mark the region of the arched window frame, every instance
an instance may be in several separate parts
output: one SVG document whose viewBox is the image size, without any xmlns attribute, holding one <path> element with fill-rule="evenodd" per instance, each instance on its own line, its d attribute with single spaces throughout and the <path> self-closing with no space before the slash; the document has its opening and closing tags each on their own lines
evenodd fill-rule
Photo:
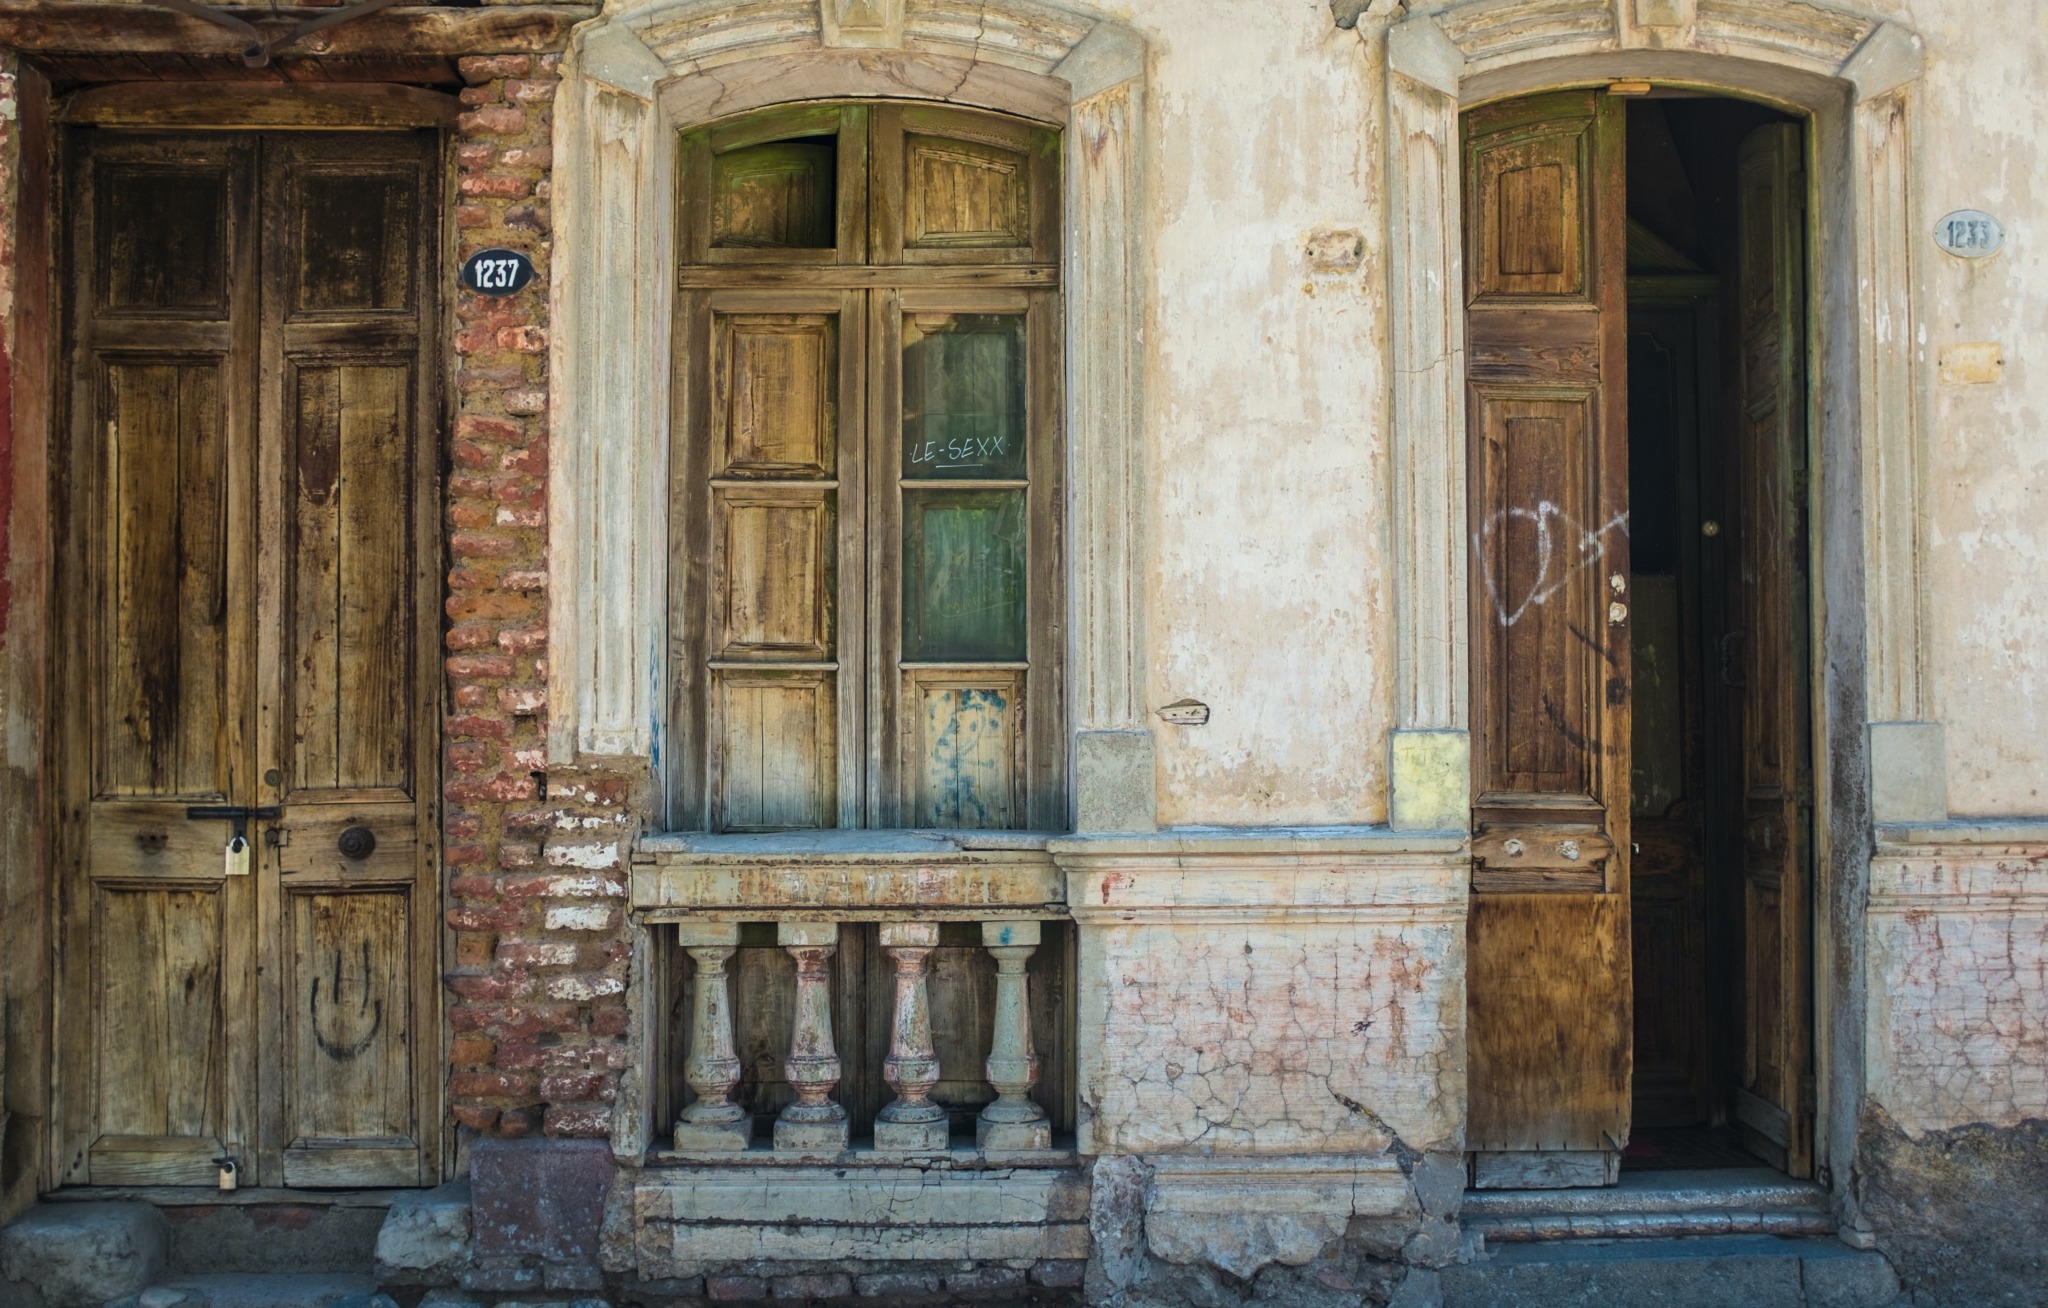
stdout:
<svg viewBox="0 0 2048 1308">
<path fill-rule="evenodd" d="M 843 98 L 928 100 L 1008 113 L 1060 127 L 1063 141 L 1067 587 L 1067 767 L 1072 827 L 1085 831 L 1153 828 L 1152 736 L 1142 723 L 1142 598 L 1135 565 L 1140 534 L 1141 270 L 1139 243 L 1145 43 L 1124 24 L 1044 3 L 861 6 L 880 21 L 856 28 L 841 20 L 839 0 L 794 18 L 784 4 L 658 0 L 621 6 L 579 31 L 564 59 L 556 107 L 551 345 L 549 762 L 560 765 L 620 757 L 643 760 L 659 774 L 669 765 L 668 608 L 670 337 L 674 303 L 675 139 L 681 130 L 773 104 Z"/>
</svg>

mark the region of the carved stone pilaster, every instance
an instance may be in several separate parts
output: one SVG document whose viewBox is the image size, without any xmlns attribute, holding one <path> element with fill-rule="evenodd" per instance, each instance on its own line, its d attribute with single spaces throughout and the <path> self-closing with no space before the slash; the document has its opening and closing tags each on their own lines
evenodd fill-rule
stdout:
<svg viewBox="0 0 2048 1308">
<path fill-rule="evenodd" d="M 778 942 L 796 961 L 795 1017 L 785 1075 L 798 1097 L 783 1109 L 774 1127 L 774 1146 L 777 1150 L 803 1152 L 837 1152 L 848 1147 L 849 1131 L 846 1109 L 830 1097 L 844 1073 L 834 1040 L 829 991 L 830 962 L 838 942 L 837 923 L 785 922 L 778 924 Z"/>
<path fill-rule="evenodd" d="M 995 957 L 998 971 L 991 1051 L 986 1064 L 987 1078 L 999 1096 L 980 1113 L 976 1134 L 977 1147 L 988 1152 L 1051 1148 L 1050 1124 L 1043 1109 L 1028 1096 L 1040 1078 L 1041 1062 L 1033 1047 L 1029 1013 L 1027 963 L 1041 941 L 1042 929 L 1036 920 L 982 923 L 983 946 Z"/>
<path fill-rule="evenodd" d="M 684 1081 L 698 1097 L 683 1110 L 674 1128 L 675 1149 L 685 1152 L 730 1152 L 745 1149 L 753 1137 L 753 1116 L 729 1098 L 742 1075 L 742 1065 L 736 1053 L 726 965 L 738 942 L 738 926 L 731 923 L 684 923 L 677 926 L 679 942 L 696 966 L 691 996 L 689 1049 L 683 1068 Z"/>
<path fill-rule="evenodd" d="M 930 952 L 938 944 L 939 930 L 936 923 L 888 923 L 880 927 L 880 944 L 894 962 L 895 996 L 889 1053 L 883 1064 L 883 1078 L 898 1097 L 879 1111 L 874 1131 L 874 1147 L 879 1151 L 928 1153 L 946 1150 L 949 1139 L 946 1109 L 927 1098 L 942 1074 L 933 1039 L 926 970 Z"/>
</svg>

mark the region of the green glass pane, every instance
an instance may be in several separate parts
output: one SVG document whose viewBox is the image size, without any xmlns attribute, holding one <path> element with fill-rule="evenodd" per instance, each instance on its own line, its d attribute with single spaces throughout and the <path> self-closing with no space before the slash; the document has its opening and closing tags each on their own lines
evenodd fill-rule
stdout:
<svg viewBox="0 0 2048 1308">
<path fill-rule="evenodd" d="M 904 542 L 903 658 L 913 661 L 1022 660 L 1025 656 L 1027 542 L 1023 491 L 905 491 Z"/>
<path fill-rule="evenodd" d="M 903 476 L 907 478 L 1022 478 L 1025 474 L 1025 319 L 1019 314 L 918 314 L 905 318 L 903 357 Z"/>
</svg>

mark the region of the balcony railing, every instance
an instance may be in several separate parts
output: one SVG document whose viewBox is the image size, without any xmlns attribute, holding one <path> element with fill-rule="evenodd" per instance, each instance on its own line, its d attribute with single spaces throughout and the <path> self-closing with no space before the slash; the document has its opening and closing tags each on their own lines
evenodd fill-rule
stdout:
<svg viewBox="0 0 2048 1308">
<path fill-rule="evenodd" d="M 837 1156 L 860 1142 L 880 1155 L 937 1155 L 963 1145 L 970 1113 L 974 1148 L 990 1155 L 1049 1150 L 1059 1126 L 1043 1099 L 1065 1110 L 1064 1074 L 1048 1086 L 1041 1046 L 1048 1036 L 1062 1044 L 1054 1058 L 1065 1072 L 1065 950 L 1070 933 L 1064 921 L 1008 917 L 974 924 L 902 919 L 863 924 L 790 918 L 767 925 L 706 921 L 675 924 L 675 944 L 689 960 L 681 1077 L 690 1097 L 674 1126 L 674 1149 L 681 1155 L 721 1155 L 765 1144 L 780 1156 Z M 778 968 L 759 942 L 768 931 L 788 964 Z M 980 959 L 963 959 L 962 926 L 973 933 Z M 840 956 L 843 941 L 868 957 L 849 967 Z M 951 954 L 946 967 L 934 976 L 933 958 Z M 1031 966 L 1050 942 L 1052 949 L 1038 969 Z M 845 1094 L 850 1071 L 860 1088 Z"/>
</svg>

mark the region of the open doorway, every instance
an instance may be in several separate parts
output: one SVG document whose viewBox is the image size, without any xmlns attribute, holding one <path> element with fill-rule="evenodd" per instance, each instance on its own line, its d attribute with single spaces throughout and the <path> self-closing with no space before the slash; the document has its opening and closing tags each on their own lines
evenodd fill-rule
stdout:
<svg viewBox="0 0 2048 1308">
<path fill-rule="evenodd" d="M 1796 1177 L 1812 1173 L 1811 833 L 1813 808 L 1806 505 L 1805 134 L 1799 121 L 1749 102 L 1621 85 L 1496 101 L 1464 115 L 1468 479 L 1472 553 L 1473 868 L 1468 926 L 1468 1145 L 1476 1188 L 1614 1185 L 1623 1167 L 1773 1166 Z"/>
<path fill-rule="evenodd" d="M 1634 681 L 1631 778 L 1635 1070 L 1626 1169 L 1770 1165 L 1803 1177 L 1812 1167 L 1810 871 L 1813 779 L 1810 742 L 1806 501 L 1803 134 L 1797 122 L 1760 104 L 1705 96 L 1652 96 L 1627 105 L 1628 426 Z"/>
</svg>

